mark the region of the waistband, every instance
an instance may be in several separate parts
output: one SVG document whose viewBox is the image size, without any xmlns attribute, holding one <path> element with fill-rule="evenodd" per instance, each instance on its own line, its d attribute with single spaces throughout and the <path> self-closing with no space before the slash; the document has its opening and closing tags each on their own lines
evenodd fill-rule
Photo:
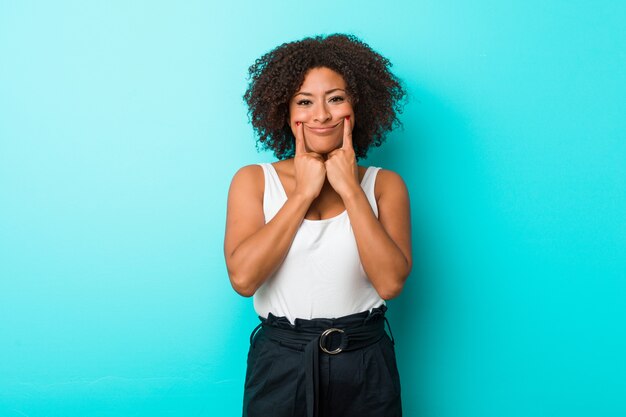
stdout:
<svg viewBox="0 0 626 417">
<path fill-rule="evenodd" d="M 252 344 L 258 330 L 262 327 L 264 333 L 270 340 L 291 348 L 304 351 L 305 363 L 305 386 L 307 406 L 307 417 L 318 417 L 319 385 L 319 354 L 336 355 L 344 351 L 357 350 L 378 342 L 385 334 L 384 324 L 388 325 L 392 342 L 394 342 L 385 314 L 387 308 L 385 304 L 371 310 L 334 319 L 295 319 L 294 325 L 285 317 L 276 317 L 270 312 L 267 319 L 260 317 L 262 323 L 253 330 L 250 339 Z"/>
</svg>

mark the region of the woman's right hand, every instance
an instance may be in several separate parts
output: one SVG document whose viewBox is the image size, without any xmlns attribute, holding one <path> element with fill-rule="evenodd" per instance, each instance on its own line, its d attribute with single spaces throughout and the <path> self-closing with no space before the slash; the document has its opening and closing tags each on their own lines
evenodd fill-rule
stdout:
<svg viewBox="0 0 626 417">
<path fill-rule="evenodd" d="M 296 122 L 295 137 L 295 154 L 294 161 L 295 179 L 296 183 L 294 193 L 299 194 L 308 200 L 312 201 L 318 197 L 326 178 L 326 170 L 323 157 L 317 153 L 311 152 L 307 152 L 305 147 L 303 122 Z"/>
<path fill-rule="evenodd" d="M 252 296 L 263 283 L 280 266 L 289 250 L 296 234 L 312 202 L 319 194 L 326 178 L 326 171 L 322 156 L 315 153 L 306 151 L 302 123 L 296 125 L 296 153 L 294 158 L 295 188 L 285 203 L 270 220 L 266 221 L 263 205 L 264 195 L 263 169 L 257 165 L 252 165 L 241 168 L 234 176 L 229 191 L 224 248 L 225 259 L 231 284 L 238 293 L 244 296 Z"/>
</svg>

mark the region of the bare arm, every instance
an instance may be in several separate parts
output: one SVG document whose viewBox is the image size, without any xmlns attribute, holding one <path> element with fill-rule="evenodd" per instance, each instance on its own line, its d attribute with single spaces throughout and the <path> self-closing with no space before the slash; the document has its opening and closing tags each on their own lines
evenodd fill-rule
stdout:
<svg viewBox="0 0 626 417">
<path fill-rule="evenodd" d="M 263 187 L 258 185 L 263 179 L 262 167 L 258 166 L 248 166 L 241 169 L 234 177 L 229 191 L 224 249 L 227 268 L 232 286 L 242 296 L 251 296 L 282 262 L 303 219 L 310 204 L 304 199 L 295 195 L 287 201 L 272 220 L 265 225 L 263 209 Z"/>
<path fill-rule="evenodd" d="M 261 166 L 245 166 L 235 174 L 229 191 L 224 249 L 225 258 L 230 280 L 235 291 L 244 296 L 251 296 L 276 269 L 283 261 L 291 245 L 297 231 L 313 200 L 318 196 L 325 179 L 325 169 L 323 161 L 319 155 L 306 152 L 304 147 L 303 128 L 301 123 L 296 132 L 296 155 L 294 159 L 296 186 L 294 191 L 275 216 L 266 225 L 263 210 L 263 175 Z"/>
<path fill-rule="evenodd" d="M 348 213 L 356 241 L 361 262 L 368 277 L 381 298 L 390 299 L 398 296 L 412 267 L 410 213 L 408 193 L 402 178 L 391 171 L 382 170 L 377 174 L 376 189 L 379 218 L 375 216 L 365 194 L 358 181 L 358 173 L 352 141 L 351 125 L 345 122 L 342 147 L 331 152 L 326 162 L 327 177 L 332 186 L 341 197 Z"/>
<path fill-rule="evenodd" d="M 368 277 L 379 294 L 384 299 L 390 299 L 399 295 L 410 272 L 412 266 L 410 212 L 408 193 L 402 178 L 392 171 L 382 170 L 377 175 L 376 189 L 381 191 L 377 202 L 379 214 L 378 220 L 372 210 L 367 198 L 361 189 L 352 194 L 347 195 L 344 199 L 357 244 L 361 262 Z"/>
</svg>

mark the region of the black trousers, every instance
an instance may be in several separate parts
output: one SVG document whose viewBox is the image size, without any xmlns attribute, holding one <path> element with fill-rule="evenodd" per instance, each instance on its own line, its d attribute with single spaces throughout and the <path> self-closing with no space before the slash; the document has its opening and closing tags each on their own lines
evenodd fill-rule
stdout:
<svg viewBox="0 0 626 417">
<path fill-rule="evenodd" d="M 267 319 L 262 319 L 262 326 L 258 332 L 253 332 L 248 358 L 244 395 L 243 417 L 398 417 L 402 416 L 400 388 L 393 341 L 384 330 L 384 314 L 387 309 L 384 305 L 369 312 L 359 313 L 336 319 L 318 319 L 308 320 L 296 319 L 294 326 L 284 317 L 276 317 L 270 314 Z M 274 329 L 291 330 L 296 334 L 321 334 L 328 329 L 345 329 L 348 338 L 336 331 L 323 338 L 326 351 L 332 352 L 339 348 L 345 348 L 339 354 L 328 354 L 318 347 L 319 336 L 314 342 L 316 351 L 315 401 L 310 393 L 311 361 L 307 359 L 307 344 L 291 337 L 277 339 Z M 380 323 L 380 336 L 368 339 L 367 345 L 363 347 L 357 343 L 357 349 L 351 349 L 346 339 L 350 340 L 349 331 L 353 329 L 377 327 Z"/>
</svg>

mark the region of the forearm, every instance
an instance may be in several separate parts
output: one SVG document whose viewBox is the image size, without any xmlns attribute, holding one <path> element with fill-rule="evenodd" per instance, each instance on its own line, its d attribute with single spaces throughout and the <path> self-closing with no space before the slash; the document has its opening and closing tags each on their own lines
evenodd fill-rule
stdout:
<svg viewBox="0 0 626 417">
<path fill-rule="evenodd" d="M 410 271 L 411 267 L 410 261 L 391 238 L 373 212 L 364 192 L 359 188 L 343 199 L 349 216 L 362 265 L 373 286 L 383 299 L 391 299 L 399 294 Z"/>
<path fill-rule="evenodd" d="M 241 242 L 227 257 L 227 266 L 232 285 L 237 292 L 245 296 L 251 296 L 278 267 L 283 261 L 292 243 L 294 237 L 311 203 L 311 200 L 296 194 L 290 197 L 272 219 L 272 220 Z"/>
</svg>

